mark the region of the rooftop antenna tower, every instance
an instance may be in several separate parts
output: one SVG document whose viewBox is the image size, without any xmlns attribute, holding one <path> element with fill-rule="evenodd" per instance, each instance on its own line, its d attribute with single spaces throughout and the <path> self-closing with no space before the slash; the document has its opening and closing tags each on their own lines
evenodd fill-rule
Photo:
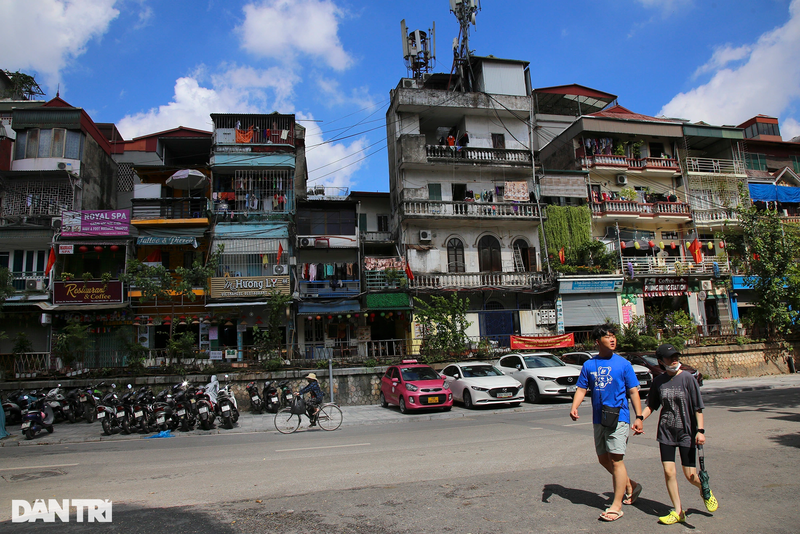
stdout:
<svg viewBox="0 0 800 534">
<path fill-rule="evenodd" d="M 423 74 L 431 71 L 435 62 L 435 21 L 433 27 L 426 32 L 421 30 L 408 32 L 404 18 L 401 23 L 403 54 L 406 66 L 411 73 L 413 78 L 421 79 Z"/>
<path fill-rule="evenodd" d="M 463 92 L 468 92 L 473 90 L 473 76 L 471 68 L 470 59 L 472 52 L 469 48 L 469 38 L 470 24 L 476 26 L 476 15 L 481 9 L 480 0 L 449 0 L 450 4 L 450 10 L 456 17 L 460 24 L 459 37 L 453 39 L 453 45 L 454 59 L 451 74 L 458 73 L 458 79 L 453 90 L 459 90 Z"/>
</svg>

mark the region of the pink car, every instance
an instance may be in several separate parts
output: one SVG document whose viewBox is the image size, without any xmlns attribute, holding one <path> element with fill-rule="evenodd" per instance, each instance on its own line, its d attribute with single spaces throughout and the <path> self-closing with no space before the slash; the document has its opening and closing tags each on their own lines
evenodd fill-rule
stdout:
<svg viewBox="0 0 800 534">
<path fill-rule="evenodd" d="M 452 408 L 453 400 L 452 392 L 442 376 L 429 366 L 425 364 L 420 364 L 415 360 L 403 360 L 402 364 L 390 366 L 381 380 L 380 405 L 385 408 L 390 404 L 395 404 L 399 406 L 401 413 L 407 413 L 411 410 L 430 408 L 440 408 L 447 412 Z"/>
</svg>

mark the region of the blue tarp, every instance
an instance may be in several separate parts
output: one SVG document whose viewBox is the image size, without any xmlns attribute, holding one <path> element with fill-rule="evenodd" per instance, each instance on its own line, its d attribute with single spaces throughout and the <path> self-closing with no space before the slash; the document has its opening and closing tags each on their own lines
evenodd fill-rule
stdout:
<svg viewBox="0 0 800 534">
<path fill-rule="evenodd" d="M 352 300 L 346 299 L 344 300 L 329 302 L 300 302 L 298 305 L 298 313 L 303 314 L 343 313 L 354 312 L 360 312 L 360 303 L 356 300 Z"/>
<path fill-rule="evenodd" d="M 274 224 L 250 224 L 218 223 L 214 228 L 214 234 L 215 238 L 233 239 L 236 238 L 256 238 L 261 239 L 288 238 L 288 223 L 284 222 L 277 222 Z"/>
<path fill-rule="evenodd" d="M 778 186 L 771 184 L 749 184 L 750 197 L 754 201 L 758 201 L 771 202 L 778 201 L 782 203 L 800 203 L 800 187 Z"/>
</svg>

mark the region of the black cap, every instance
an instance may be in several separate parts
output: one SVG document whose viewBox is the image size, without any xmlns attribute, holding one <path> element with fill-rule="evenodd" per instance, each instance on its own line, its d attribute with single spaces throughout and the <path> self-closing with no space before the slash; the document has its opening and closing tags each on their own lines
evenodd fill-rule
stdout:
<svg viewBox="0 0 800 534">
<path fill-rule="evenodd" d="M 663 344 L 657 348 L 656 353 L 656 358 L 660 360 L 665 358 L 669 358 L 676 355 L 680 355 L 680 352 L 671 344 Z"/>
</svg>

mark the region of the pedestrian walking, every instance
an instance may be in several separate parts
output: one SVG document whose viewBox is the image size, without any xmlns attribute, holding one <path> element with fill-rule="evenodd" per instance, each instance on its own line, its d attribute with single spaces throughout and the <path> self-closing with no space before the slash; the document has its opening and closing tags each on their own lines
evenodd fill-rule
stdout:
<svg viewBox="0 0 800 534">
<path fill-rule="evenodd" d="M 703 411 L 704 405 L 697 381 L 692 375 L 681 370 L 679 351 L 672 344 L 663 344 L 657 348 L 656 357 L 666 372 L 654 378 L 643 413 L 644 420 L 661 408 L 656 436 L 660 449 L 660 454 L 668 493 L 674 508 L 665 516 L 659 518 L 659 522 L 666 524 L 684 523 L 686 518 L 679 494 L 676 470 L 676 450 L 680 452 L 682 469 L 686 479 L 703 493 L 702 484 L 696 468 L 697 446 L 703 446 L 706 440 Z M 718 502 L 709 489 L 707 498 L 703 499 L 708 512 L 715 512 L 718 507 Z"/>
<path fill-rule="evenodd" d="M 616 327 L 612 323 L 595 326 L 592 332 L 592 339 L 597 343 L 598 355 L 584 363 L 578 381 L 569 416 L 575 421 L 579 419 L 578 408 L 586 396 L 587 390 L 591 389 L 595 449 L 599 462 L 612 476 L 614 495 L 612 503 L 600 516 L 600 520 L 609 522 L 618 520 L 623 516 L 622 505 L 634 503 L 642 491 L 642 485 L 630 479 L 623 460 L 631 427 L 638 433 L 642 428 L 641 403 L 638 391 L 639 382 L 630 363 L 614 352 L 616 348 Z M 636 418 L 631 426 L 628 394 L 632 402 Z"/>
</svg>

